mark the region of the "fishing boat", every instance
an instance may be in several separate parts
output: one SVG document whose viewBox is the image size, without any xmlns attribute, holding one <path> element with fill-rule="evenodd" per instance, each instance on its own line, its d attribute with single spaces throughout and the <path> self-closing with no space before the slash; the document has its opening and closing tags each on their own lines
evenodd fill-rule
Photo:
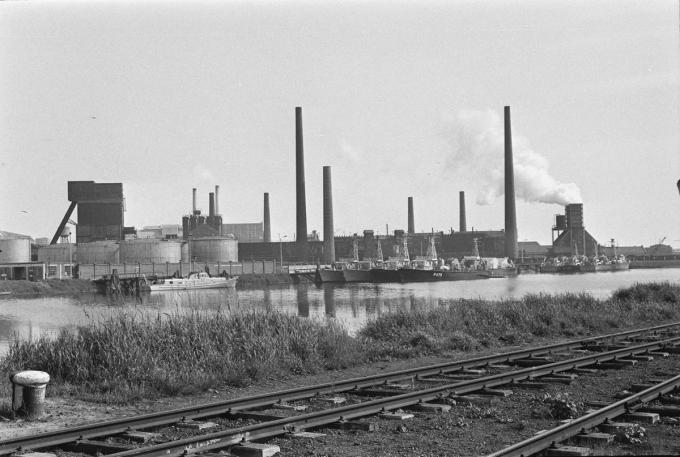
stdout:
<svg viewBox="0 0 680 457">
<path fill-rule="evenodd" d="M 370 281 L 374 283 L 397 282 L 401 282 L 399 270 L 405 267 L 409 264 L 409 255 L 408 251 L 407 238 L 404 236 L 402 247 L 396 246 L 397 250 L 397 255 L 393 257 L 389 257 L 386 261 L 377 263 L 376 266 L 369 270 Z M 382 251 L 380 243 L 378 241 L 378 247 L 379 259 L 382 259 Z"/>
<path fill-rule="evenodd" d="M 607 272 L 628 270 L 630 266 L 629 261 L 622 255 L 621 255 L 614 259 L 609 259 L 604 256 L 597 257 L 589 260 L 580 265 L 580 272 Z"/>
<path fill-rule="evenodd" d="M 411 262 L 410 266 L 399 270 L 400 278 L 400 282 L 421 282 L 444 281 L 488 279 L 491 277 L 488 271 L 482 268 L 482 264 L 479 260 L 479 256 L 474 256 L 471 261 L 461 263 L 457 259 L 453 259 L 447 264 L 437 256 L 434 237 L 431 237 L 426 256 L 417 258 Z"/>
<path fill-rule="evenodd" d="M 319 283 L 336 282 L 346 282 L 343 273 L 344 267 L 344 263 L 336 262 L 330 268 L 326 267 L 322 268 L 317 268 L 315 278 L 315 282 Z"/>
<path fill-rule="evenodd" d="M 233 277 L 229 278 L 224 276 L 212 277 L 207 272 L 200 272 L 198 273 L 191 273 L 185 278 L 172 278 L 158 279 L 147 283 L 150 291 L 185 290 L 221 288 L 231 288 L 235 287 L 238 277 Z"/>
<path fill-rule="evenodd" d="M 344 277 L 345 282 L 370 282 L 371 278 L 370 270 L 376 266 L 376 264 L 368 259 L 363 261 L 355 261 L 348 263 L 342 272 Z"/>
</svg>

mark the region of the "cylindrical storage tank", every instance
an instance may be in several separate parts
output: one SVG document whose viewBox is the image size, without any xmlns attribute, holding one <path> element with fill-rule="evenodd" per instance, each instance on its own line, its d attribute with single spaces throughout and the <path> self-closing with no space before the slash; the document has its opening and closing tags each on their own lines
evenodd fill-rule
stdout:
<svg viewBox="0 0 680 457">
<path fill-rule="evenodd" d="M 38 261 L 44 262 L 63 263 L 70 263 L 76 258 L 77 248 L 76 244 L 72 243 L 59 243 L 54 245 L 40 246 L 38 248 Z"/>
<path fill-rule="evenodd" d="M 133 240 L 125 240 L 120 242 L 120 259 L 121 263 L 176 263 L 181 261 L 181 243 L 174 241 L 169 241 L 154 239 L 137 239 Z"/>
<path fill-rule="evenodd" d="M 12 238 L 10 239 L 0 239 L 0 262 L 5 263 L 14 263 L 31 262 L 31 243 L 29 238 Z"/>
<path fill-rule="evenodd" d="M 189 242 L 182 242 L 181 247 L 181 261 L 184 262 L 188 262 L 190 261 L 189 256 Z"/>
<path fill-rule="evenodd" d="M 237 240 L 231 237 L 203 237 L 190 239 L 190 254 L 193 260 L 200 262 L 221 262 L 238 261 L 238 244 Z"/>
<path fill-rule="evenodd" d="M 94 242 L 78 244 L 77 251 L 77 262 L 81 264 L 119 264 L 119 246 L 117 242 L 113 241 L 96 241 Z"/>
</svg>

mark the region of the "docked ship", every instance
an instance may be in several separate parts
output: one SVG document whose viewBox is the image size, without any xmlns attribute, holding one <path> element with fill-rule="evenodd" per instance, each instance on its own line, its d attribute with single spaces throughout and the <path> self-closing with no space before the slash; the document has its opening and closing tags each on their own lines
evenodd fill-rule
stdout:
<svg viewBox="0 0 680 457">
<path fill-rule="evenodd" d="M 619 271 L 628 270 L 630 266 L 629 262 L 622 254 L 613 259 L 609 259 L 604 256 L 597 257 L 589 260 L 580 265 L 580 272 L 596 272 Z"/>
<path fill-rule="evenodd" d="M 396 282 L 400 282 L 400 278 L 399 269 L 409 264 L 409 256 L 406 236 L 405 238 L 404 236 L 403 245 L 398 251 L 396 257 L 389 257 L 387 261 L 379 262 L 369 270 L 370 281 L 375 283 Z M 378 241 L 378 259 L 382 259 L 383 257 L 380 241 Z"/>
<path fill-rule="evenodd" d="M 229 278 L 224 276 L 212 277 L 206 272 L 190 273 L 188 277 L 184 278 L 172 278 L 158 279 L 147 283 L 150 291 L 183 290 L 222 288 L 231 288 L 235 287 L 238 277 L 233 277 Z"/>
</svg>

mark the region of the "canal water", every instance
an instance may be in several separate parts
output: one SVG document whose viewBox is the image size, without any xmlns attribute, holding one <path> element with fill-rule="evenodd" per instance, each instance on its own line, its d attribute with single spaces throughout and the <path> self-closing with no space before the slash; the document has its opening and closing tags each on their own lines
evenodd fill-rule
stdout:
<svg viewBox="0 0 680 457">
<path fill-rule="evenodd" d="M 667 281 L 680 285 L 680 269 L 670 268 L 577 274 L 573 275 L 535 274 L 520 275 L 514 278 L 427 283 L 391 284 L 353 284 L 316 286 L 309 284 L 270 287 L 265 289 L 237 290 L 168 291 L 148 293 L 136 298 L 129 298 L 122 302 L 95 295 L 68 297 L 16 298 L 0 297 L 0 356 L 6 353 L 10 340 L 17 338 L 34 340 L 42 335 L 55 335 L 62 329 L 74 329 L 78 326 L 122 310 L 143 313 L 170 313 L 203 310 L 231 313 L 265 310 L 276 310 L 312 319 L 332 319 L 343 325 L 353 334 L 369 320 L 381 315 L 399 310 L 430 309 L 455 298 L 480 298 L 487 299 L 520 298 L 527 294 L 546 293 L 585 292 L 599 298 L 608 298 L 616 289 L 640 282 Z"/>
</svg>

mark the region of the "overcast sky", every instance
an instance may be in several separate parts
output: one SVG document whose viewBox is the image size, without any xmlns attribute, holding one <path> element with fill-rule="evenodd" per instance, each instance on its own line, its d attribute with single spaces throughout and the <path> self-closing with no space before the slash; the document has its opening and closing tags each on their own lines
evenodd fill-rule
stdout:
<svg viewBox="0 0 680 457">
<path fill-rule="evenodd" d="M 308 228 L 322 231 L 322 165 L 332 166 L 336 234 L 407 227 L 407 196 L 414 196 L 416 231 L 458 229 L 458 191 L 466 190 L 468 229 L 502 229 L 503 105 L 512 106 L 519 239 L 550 243 L 553 218 L 569 202 L 583 202 L 586 229 L 603 244 L 614 237 L 620 245 L 651 245 L 666 237 L 666 242 L 680 248 L 680 196 L 675 182 L 680 178 L 680 53 L 678 1 L 567 1 L 241 2 L 1 2 L 0 11 L 0 230 L 51 238 L 68 207 L 67 180 L 122 182 L 126 201 L 125 225 L 134 226 L 181 223 L 181 216 L 191 211 L 191 188 L 198 187 L 199 207 L 208 212 L 208 193 L 220 184 L 220 209 L 225 223 L 262 221 L 262 193 L 270 192 L 273 240 L 295 232 L 295 165 L 294 108 L 301 105 L 303 114 Z"/>
</svg>

